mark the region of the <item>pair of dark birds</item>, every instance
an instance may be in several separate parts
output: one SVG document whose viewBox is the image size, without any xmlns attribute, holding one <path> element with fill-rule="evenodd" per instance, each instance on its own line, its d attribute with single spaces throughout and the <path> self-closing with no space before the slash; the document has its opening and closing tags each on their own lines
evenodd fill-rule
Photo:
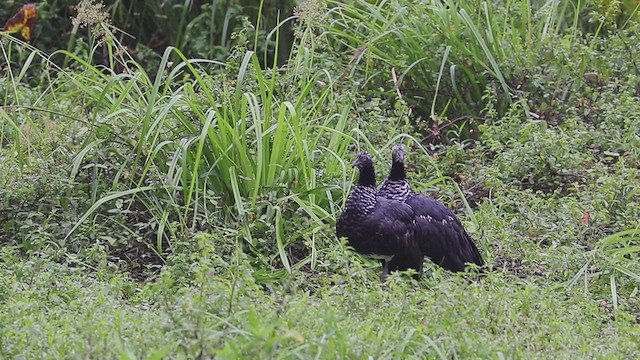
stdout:
<svg viewBox="0 0 640 360">
<path fill-rule="evenodd" d="M 376 189 L 376 179 L 372 156 L 365 152 L 359 153 L 353 165 L 359 169 L 359 176 L 357 184 L 349 195 L 345 208 L 337 221 L 336 232 L 338 237 L 345 237 L 356 252 L 371 258 L 380 259 L 384 268 L 380 277 L 383 282 L 391 271 L 416 270 L 416 280 L 422 275 L 424 257 L 426 256 L 437 265 L 454 272 L 464 271 L 467 264 L 483 266 L 484 262 L 476 246 L 454 213 L 437 200 L 414 192 L 406 177 L 404 161 L 405 150 L 403 145 L 397 145 L 392 148 L 392 166 L 389 176 L 383 183 L 380 189 Z"/>
</svg>

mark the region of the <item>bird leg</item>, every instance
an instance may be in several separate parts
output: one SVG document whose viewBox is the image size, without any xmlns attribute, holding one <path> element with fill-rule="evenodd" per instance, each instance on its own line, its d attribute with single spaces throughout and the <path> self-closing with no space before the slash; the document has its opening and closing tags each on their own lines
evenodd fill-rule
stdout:
<svg viewBox="0 0 640 360">
<path fill-rule="evenodd" d="M 389 261 L 387 260 L 381 260 L 381 261 L 383 264 L 383 269 L 380 275 L 380 278 L 381 282 L 385 282 L 387 277 L 389 276 Z"/>
</svg>

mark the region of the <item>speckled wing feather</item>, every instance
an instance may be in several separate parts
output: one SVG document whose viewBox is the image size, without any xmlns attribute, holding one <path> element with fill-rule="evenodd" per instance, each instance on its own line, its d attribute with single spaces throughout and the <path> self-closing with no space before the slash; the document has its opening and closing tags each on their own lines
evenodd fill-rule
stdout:
<svg viewBox="0 0 640 360">
<path fill-rule="evenodd" d="M 435 263 L 450 271 L 464 271 L 466 263 L 473 263 L 481 267 L 484 263 L 477 248 L 454 213 L 435 199 L 422 195 L 415 195 L 407 200 L 407 204 L 412 208 L 416 216 L 416 237 L 423 253 Z"/>
</svg>

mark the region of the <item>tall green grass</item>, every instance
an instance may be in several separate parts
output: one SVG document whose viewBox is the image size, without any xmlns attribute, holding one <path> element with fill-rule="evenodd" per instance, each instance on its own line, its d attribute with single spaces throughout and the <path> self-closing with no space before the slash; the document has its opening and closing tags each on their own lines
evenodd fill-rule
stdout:
<svg viewBox="0 0 640 360">
<path fill-rule="evenodd" d="M 519 85 L 521 77 L 528 76 L 528 71 L 545 59 L 556 41 L 566 36 L 569 43 L 579 41 L 581 30 L 578 18 L 586 6 L 582 3 L 547 1 L 507 1 L 499 2 L 477 1 L 422 1 L 409 4 L 403 1 L 392 0 L 374 1 L 329 1 L 332 16 L 325 29 L 337 48 L 344 49 L 350 54 L 362 54 L 353 58 L 368 69 L 362 76 L 375 87 L 382 86 L 390 97 L 397 92 L 389 86 L 391 82 L 390 69 L 395 69 L 400 75 L 394 85 L 409 103 L 434 120 L 448 113 L 454 116 L 475 114 L 483 108 L 483 97 L 488 86 L 498 94 L 504 106 L 522 94 Z"/>
<path fill-rule="evenodd" d="M 633 288 L 633 292 L 637 292 L 637 284 L 640 283 L 640 273 L 637 266 L 638 255 L 640 255 L 640 229 L 636 228 L 617 232 L 606 237 L 600 240 L 597 250 L 606 256 L 609 264 L 608 273 L 609 283 L 610 287 L 611 301 L 615 310 L 618 310 L 619 302 L 618 298 L 628 294 L 621 294 L 621 286 L 626 283 L 631 283 Z"/>
<path fill-rule="evenodd" d="M 86 98 L 91 108 L 89 114 L 91 126 L 83 148 L 74 159 L 71 174 L 72 179 L 89 169 L 94 169 L 91 182 L 97 183 L 107 181 L 110 193 L 93 193 L 95 204 L 80 218 L 67 237 L 71 237 L 84 221 L 95 217 L 101 207 L 116 200 L 127 200 L 129 208 L 140 202 L 153 215 L 151 227 L 155 229 L 155 251 L 162 254 L 171 246 L 171 239 L 202 228 L 228 226 L 240 241 L 239 245 L 253 252 L 262 265 L 280 267 L 291 271 L 290 250 L 306 259 L 298 265 L 315 264 L 317 232 L 333 220 L 349 182 L 345 177 L 349 172 L 343 160 L 354 139 L 347 121 L 352 99 L 336 92 L 335 81 L 328 71 L 313 69 L 313 54 L 305 49 L 293 53 L 286 68 L 262 69 L 257 53 L 238 47 L 227 63 L 203 59 L 187 59 L 179 49 L 169 48 L 165 51 L 154 79 L 132 61 L 133 69 L 121 74 L 107 74 L 73 53 L 61 52 L 85 70 L 69 81 L 61 81 L 58 90 L 68 94 L 71 86 L 77 87 L 76 94 Z M 110 176 L 100 176 L 95 169 L 104 169 Z"/>
</svg>

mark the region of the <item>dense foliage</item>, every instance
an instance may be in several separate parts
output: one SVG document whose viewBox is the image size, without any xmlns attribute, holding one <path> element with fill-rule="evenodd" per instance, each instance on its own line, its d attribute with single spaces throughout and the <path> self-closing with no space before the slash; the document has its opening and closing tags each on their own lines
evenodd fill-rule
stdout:
<svg viewBox="0 0 640 360">
<path fill-rule="evenodd" d="M 305 1 L 294 7 L 290 2 L 233 2 L 117 1 L 102 5 L 86 0 L 77 8 L 55 1 L 39 4 L 38 30 L 31 44 L 1 33 L 0 121 L 0 357 L 204 357 L 433 358 L 638 357 L 640 218 L 640 108 L 636 9 L 631 2 L 475 1 Z M 414 189 L 436 197 L 459 214 L 492 270 L 479 282 L 426 265 L 428 275 L 418 283 L 396 273 L 379 285 L 376 263 L 357 256 L 335 237 L 334 224 L 353 181 L 352 159 L 359 148 L 374 153 L 380 180 L 388 167 L 390 145 L 401 142 L 410 146 L 409 166 Z M 6 19 L 21 5 L 13 2 L 0 13 Z M 167 36 L 156 45 L 150 27 Z M 119 28 L 136 36 L 135 52 L 129 38 Z"/>
</svg>

